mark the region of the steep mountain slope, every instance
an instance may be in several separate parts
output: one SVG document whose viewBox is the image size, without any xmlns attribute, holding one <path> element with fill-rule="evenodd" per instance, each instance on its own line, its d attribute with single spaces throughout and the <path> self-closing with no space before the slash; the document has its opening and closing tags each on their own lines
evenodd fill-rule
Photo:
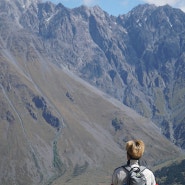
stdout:
<svg viewBox="0 0 185 185">
<path fill-rule="evenodd" d="M 1 128 L 1 184 L 11 184 L 15 183 L 22 184 L 29 181 L 29 184 L 49 184 L 53 182 L 59 178 L 59 182 L 68 180 L 71 184 L 70 178 L 73 179 L 81 174 L 86 174 L 78 180 L 85 181 L 86 176 L 90 171 L 92 177 L 98 176 L 97 182 L 102 180 L 102 176 L 108 176 L 106 183 L 110 178 L 110 174 L 115 166 L 119 164 L 124 153 L 123 147 L 126 140 L 133 138 L 141 138 L 146 142 L 147 146 L 146 157 L 148 165 L 153 165 L 177 156 L 181 153 L 174 146 L 161 135 L 158 128 L 148 120 L 143 118 L 133 111 L 123 105 L 118 101 L 109 97 L 80 79 L 63 67 L 59 68 L 49 62 L 35 50 L 29 50 L 30 54 L 21 58 L 11 54 L 9 50 L 5 48 L 1 50 Z M 111 122 L 116 118 L 122 121 L 120 128 L 117 131 Z M 158 144 L 151 145 L 153 141 Z"/>
<path fill-rule="evenodd" d="M 38 3 L 38 1 L 34 1 L 26 6 L 23 4 L 30 1 L 14 1 L 2 0 L 0 6 L 0 94 L 0 180 L 0 184 L 57 184 L 70 184 L 74 183 L 79 184 L 107 184 L 110 182 L 111 174 L 114 168 L 119 165 L 121 161 L 126 160 L 123 156 L 125 156 L 124 146 L 127 139 L 141 138 L 145 141 L 146 145 L 145 159 L 143 163 L 151 167 L 165 161 L 178 157 L 181 153 L 178 148 L 162 136 L 159 128 L 148 119 L 142 117 L 119 101 L 103 93 L 78 77 L 69 68 L 76 71 L 77 75 L 81 71 L 86 71 L 90 73 L 84 73 L 89 79 L 92 69 L 99 75 L 99 68 L 93 62 L 92 56 L 96 58 L 97 65 L 104 66 L 107 70 L 109 66 L 101 60 L 102 56 L 106 60 L 106 55 L 101 55 L 101 50 L 97 48 L 97 43 L 93 42 L 89 34 L 78 34 L 87 27 L 85 20 L 90 14 L 93 22 L 95 13 L 99 16 L 106 15 L 110 20 L 115 18 L 111 18 L 97 7 L 90 10 L 85 7 L 79 7 L 85 14 L 79 14 L 79 9 L 69 10 L 64 7 L 60 4 L 56 6 L 50 3 Z M 83 20 L 84 27 L 77 26 L 83 16 Z M 69 20 L 75 23 L 77 27 L 69 25 Z M 77 34 L 76 38 L 71 39 L 71 34 Z M 65 31 L 60 31 L 59 24 Z M 92 29 L 94 24 L 90 20 Z M 124 31 L 121 26 L 119 26 L 120 30 Z M 94 55 L 97 51 L 100 55 Z M 87 58 L 87 64 L 83 63 Z M 73 42 L 73 48 L 70 47 Z M 85 43 L 84 37 L 87 38 Z M 91 35 L 95 32 L 91 31 Z M 92 80 L 96 79 L 92 76 Z"/>
<path fill-rule="evenodd" d="M 139 6 L 128 15 L 126 19 L 121 21 L 123 26 L 127 28 L 131 42 L 134 42 L 133 48 L 134 48 L 135 61 L 133 60 L 137 77 L 137 82 L 139 82 L 136 89 L 133 91 L 137 100 L 137 89 L 139 88 L 141 93 L 146 97 L 144 101 L 139 98 L 139 107 L 134 108 L 146 116 L 147 114 L 146 110 L 150 107 L 150 117 L 162 128 L 163 132 L 171 141 L 184 148 L 184 128 L 184 87 L 184 75 L 181 74 L 184 69 L 184 28 L 185 14 L 181 11 L 177 9 L 172 9 L 171 7 L 167 6 L 156 8 L 155 7 Z M 126 104 L 132 107 L 132 102 L 136 102 L 129 98 L 126 103 Z M 141 107 L 147 108 L 141 112 L 142 108 Z"/>
<path fill-rule="evenodd" d="M 38 35 L 39 41 L 37 44 L 40 51 L 44 52 L 49 60 L 58 65 L 64 65 L 81 77 L 135 110 L 144 116 L 152 119 L 161 129 L 164 135 L 177 145 L 184 149 L 184 90 L 183 86 L 184 82 L 183 72 L 184 66 L 184 31 L 185 14 L 178 9 L 174 9 L 169 6 L 156 7 L 152 5 L 142 5 L 137 7 L 127 14 L 117 17 L 110 16 L 98 7 L 88 8 L 84 6 L 70 10 L 66 8 L 61 4 L 55 5 L 50 2 L 32 6 L 24 12 L 20 18 L 20 22 L 24 29 L 29 30 Z"/>
</svg>

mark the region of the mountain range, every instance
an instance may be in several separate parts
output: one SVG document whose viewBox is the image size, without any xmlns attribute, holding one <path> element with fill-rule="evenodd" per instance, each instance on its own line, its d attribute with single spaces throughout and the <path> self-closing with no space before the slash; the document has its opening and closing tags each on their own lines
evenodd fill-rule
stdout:
<svg viewBox="0 0 185 185">
<path fill-rule="evenodd" d="M 127 14 L 116 17 L 110 15 L 97 6 L 90 8 L 83 6 L 69 10 L 60 3 L 56 5 L 50 2 L 44 2 L 37 0 L 0 0 L 0 7 L 0 133 L 0 181 L 1 185 L 12 184 L 56 185 L 73 183 L 86 185 L 97 184 L 110 184 L 112 171 L 118 166 L 126 161 L 125 144 L 129 139 L 142 138 L 146 144 L 146 151 L 141 162 L 151 168 L 165 162 L 184 156 L 185 141 L 184 104 L 185 98 L 184 77 L 185 21 L 185 13 L 168 5 L 159 7 L 147 4 L 138 6 Z"/>
</svg>

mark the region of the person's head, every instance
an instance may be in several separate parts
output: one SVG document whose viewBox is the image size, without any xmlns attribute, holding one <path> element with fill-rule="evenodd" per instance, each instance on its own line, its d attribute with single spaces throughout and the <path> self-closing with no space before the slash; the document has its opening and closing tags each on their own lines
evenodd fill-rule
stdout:
<svg viewBox="0 0 185 185">
<path fill-rule="evenodd" d="M 144 152 L 145 146 L 144 142 L 141 140 L 131 140 L 126 143 L 127 158 L 130 159 L 134 159 L 139 160 L 142 156 Z"/>
</svg>

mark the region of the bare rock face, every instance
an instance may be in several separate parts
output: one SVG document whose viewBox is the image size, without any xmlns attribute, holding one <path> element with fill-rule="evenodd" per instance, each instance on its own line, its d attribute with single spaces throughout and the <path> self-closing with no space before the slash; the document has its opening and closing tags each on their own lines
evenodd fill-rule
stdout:
<svg viewBox="0 0 185 185">
<path fill-rule="evenodd" d="M 182 31 L 185 26 L 185 16 L 183 12 L 177 9 L 174 9 L 169 6 L 157 7 L 153 5 L 141 5 L 135 8 L 127 14 L 118 17 L 110 16 L 98 7 L 88 8 L 83 6 L 72 10 L 65 8 L 62 4 L 54 5 L 50 3 L 39 4 L 37 10 L 26 12 L 20 19 L 22 24 L 26 29 L 30 29 L 38 35 L 39 39 L 43 44 L 45 52 L 50 61 L 60 66 L 65 66 L 79 76 L 100 89 L 114 97 L 135 110 L 144 116 L 150 118 L 161 128 L 164 135 L 176 144 L 182 147 L 175 135 L 179 135 L 176 128 L 182 122 L 177 117 L 183 117 L 184 98 L 184 87 L 183 89 L 184 78 L 182 74 L 184 59 L 184 34 Z M 180 135 L 180 140 L 185 136 Z M 175 110 L 176 114 L 172 114 Z"/>
</svg>

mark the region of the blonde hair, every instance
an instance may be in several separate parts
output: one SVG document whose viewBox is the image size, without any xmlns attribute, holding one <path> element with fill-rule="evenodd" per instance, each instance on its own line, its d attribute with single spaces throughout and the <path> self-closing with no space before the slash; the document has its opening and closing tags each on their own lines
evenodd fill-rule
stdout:
<svg viewBox="0 0 185 185">
<path fill-rule="evenodd" d="M 144 152 L 145 146 L 144 142 L 141 140 L 130 140 L 132 141 L 128 141 L 126 144 L 126 148 L 127 154 L 131 157 L 129 158 L 136 159 L 140 159 L 142 156 Z"/>
</svg>

